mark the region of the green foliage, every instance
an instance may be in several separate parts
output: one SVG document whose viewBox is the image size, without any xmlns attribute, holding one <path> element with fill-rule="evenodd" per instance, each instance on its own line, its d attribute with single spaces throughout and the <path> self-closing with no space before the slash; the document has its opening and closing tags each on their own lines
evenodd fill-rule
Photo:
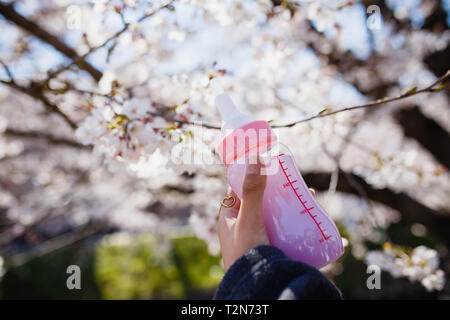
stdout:
<svg viewBox="0 0 450 320">
<path fill-rule="evenodd" d="M 103 298 L 108 299 L 150 299 L 157 293 L 161 298 L 173 296 L 178 298 L 181 294 L 183 288 L 177 279 L 180 277 L 178 271 L 168 257 L 157 250 L 154 249 L 156 242 L 154 238 L 148 235 L 141 235 L 139 236 L 131 237 L 127 243 L 115 243 L 108 238 L 105 238 L 96 249 L 96 259 L 95 276 Z M 117 237 L 116 234 L 111 237 Z"/>
<path fill-rule="evenodd" d="M 98 299 L 100 295 L 93 276 L 93 252 L 92 247 L 93 243 L 90 242 L 84 245 L 75 245 L 69 246 L 40 257 L 33 259 L 21 266 L 9 269 L 0 282 L 1 299 Z M 78 265 L 81 269 L 81 290 L 71 290 L 67 289 L 66 282 L 68 275 L 66 272 L 69 265 Z"/>
<path fill-rule="evenodd" d="M 223 269 L 221 265 L 220 257 L 214 257 L 208 254 L 205 242 L 193 237 L 187 237 L 183 238 L 176 238 L 172 239 L 173 249 L 172 251 L 174 260 L 180 273 L 182 281 L 187 291 L 194 290 L 210 290 L 215 289 L 223 276 Z"/>
<path fill-rule="evenodd" d="M 209 256 L 205 243 L 194 237 L 173 238 L 167 243 L 160 243 L 152 234 L 130 236 L 124 241 L 115 242 L 113 238 L 118 236 L 113 234 L 112 238 L 105 238 L 96 250 L 96 263 L 95 274 L 103 299 L 134 299 L 169 298 L 176 299 L 189 297 L 193 293 L 200 291 L 212 291 L 218 284 L 223 274 L 220 264 L 220 258 Z"/>
<path fill-rule="evenodd" d="M 163 242 L 150 234 L 131 234 L 119 233 L 106 236 L 99 241 L 88 241 L 64 248 L 34 259 L 19 267 L 9 269 L 0 282 L 0 297 L 6 299 L 150 299 L 211 298 L 214 291 L 223 275 L 223 269 L 220 264 L 220 258 L 208 255 L 206 243 L 193 236 L 181 237 L 173 237 Z M 67 274 L 67 267 L 72 264 L 79 265 L 81 269 L 81 290 L 68 290 L 66 286 Z"/>
</svg>

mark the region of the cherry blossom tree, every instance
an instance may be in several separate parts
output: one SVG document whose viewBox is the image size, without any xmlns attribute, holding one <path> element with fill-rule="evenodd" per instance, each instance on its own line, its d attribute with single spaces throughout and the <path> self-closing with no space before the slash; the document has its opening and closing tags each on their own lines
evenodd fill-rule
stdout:
<svg viewBox="0 0 450 320">
<path fill-rule="evenodd" d="M 231 95 L 240 109 L 258 119 L 269 120 L 283 143 L 289 146 L 307 183 L 319 192 L 318 199 L 341 228 L 348 256 L 380 266 L 394 277 L 405 277 L 431 290 L 450 292 L 445 287 L 450 245 L 450 159 L 449 58 L 448 1 L 369 1 L 169 0 L 163 1 L 119 0 L 4 0 L 0 2 L 1 47 L 0 128 L 0 270 L 22 264 L 31 258 L 95 234 L 116 230 L 153 232 L 163 237 L 170 232 L 187 228 L 208 243 L 211 254 L 219 254 L 215 227 L 218 205 L 226 189 L 226 174 L 213 149 L 220 138 L 220 120 L 214 106 L 214 96 L 224 91 Z M 391 228 L 402 222 L 417 240 L 429 234 L 437 240 L 431 248 L 393 236 Z M 346 264 L 338 261 L 324 270 L 332 276 L 345 272 Z"/>
</svg>

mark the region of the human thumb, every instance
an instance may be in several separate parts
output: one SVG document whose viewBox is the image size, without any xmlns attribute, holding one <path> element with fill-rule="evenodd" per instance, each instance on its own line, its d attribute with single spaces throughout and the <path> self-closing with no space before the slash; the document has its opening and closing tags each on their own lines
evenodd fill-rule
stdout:
<svg viewBox="0 0 450 320">
<path fill-rule="evenodd" d="M 253 220 L 252 223 L 262 223 L 262 203 L 264 194 L 264 190 L 266 185 L 266 175 L 261 173 L 261 162 L 259 158 L 255 161 L 250 161 L 247 165 L 246 171 L 243 184 L 241 204 L 241 209 L 238 218 L 241 220 Z"/>
</svg>

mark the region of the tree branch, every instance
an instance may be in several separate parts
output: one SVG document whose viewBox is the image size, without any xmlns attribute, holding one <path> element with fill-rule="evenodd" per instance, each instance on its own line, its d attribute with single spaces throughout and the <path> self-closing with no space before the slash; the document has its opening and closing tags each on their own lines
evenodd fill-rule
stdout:
<svg viewBox="0 0 450 320">
<path fill-rule="evenodd" d="M 440 125 L 433 120 L 428 118 L 423 115 L 417 106 L 410 109 L 403 109 L 396 112 L 394 116 L 395 118 L 402 128 L 405 136 L 415 139 L 418 142 L 426 149 L 441 163 L 450 169 L 450 136 Z"/>
<path fill-rule="evenodd" d="M 76 51 L 34 22 L 21 15 L 14 9 L 13 4 L 4 4 L 0 2 L 0 14 L 4 16 L 8 20 L 34 36 L 47 43 L 66 56 L 74 61 L 74 63 L 81 69 L 85 70 L 90 73 L 95 80 L 98 81 L 102 78 L 102 73 L 78 55 Z"/>
<path fill-rule="evenodd" d="M 72 147 L 82 149 L 90 150 L 93 148 L 90 146 L 84 145 L 77 142 L 71 139 L 59 138 L 47 133 L 38 131 L 25 131 L 9 128 L 3 133 L 8 136 L 20 138 L 42 139 L 46 141 L 52 145 L 59 145 Z"/>
<path fill-rule="evenodd" d="M 433 92 L 438 91 L 442 88 L 436 88 L 437 85 L 446 81 L 450 78 L 450 69 L 446 73 L 431 84 L 425 88 L 419 89 L 415 87 L 409 90 L 405 93 L 395 97 L 379 99 L 362 105 L 347 107 L 333 111 L 327 112 L 322 112 L 316 115 L 312 116 L 299 120 L 286 124 L 274 124 L 270 126 L 273 128 L 285 128 L 292 127 L 298 124 L 310 121 L 314 119 L 326 117 L 337 114 L 342 112 L 368 108 L 381 106 L 382 105 L 407 98 L 426 92 Z M 190 125 L 198 125 L 202 126 L 206 128 L 215 129 L 220 129 L 220 126 L 208 124 L 203 124 L 197 123 L 190 121 L 186 121 L 168 117 L 163 114 L 158 113 L 156 114 L 153 113 L 152 115 L 161 117 L 169 121 L 181 124 Z"/>
<path fill-rule="evenodd" d="M 33 81 L 30 86 L 26 87 L 19 85 L 15 82 L 11 81 L 0 80 L 0 83 L 7 85 L 16 90 L 32 97 L 42 102 L 46 109 L 50 112 L 55 113 L 61 116 L 69 125 L 73 129 L 77 129 L 77 124 L 71 120 L 68 116 L 59 109 L 58 106 L 49 101 L 42 91 L 42 87 L 38 84 Z"/>
<path fill-rule="evenodd" d="M 282 125 L 273 125 L 270 127 L 274 128 L 291 127 L 297 124 L 309 121 L 314 119 L 321 118 L 340 113 L 346 111 L 351 111 L 365 108 L 376 107 L 392 102 L 407 98 L 421 93 L 428 92 L 433 92 L 437 90 L 435 87 L 439 84 L 447 81 L 450 77 L 450 69 L 446 73 L 430 85 L 422 89 L 413 88 L 409 90 L 405 93 L 395 97 L 388 98 L 384 98 L 373 101 L 366 104 L 349 107 L 344 108 L 333 111 L 320 113 L 316 115 L 307 118 Z"/>
<path fill-rule="evenodd" d="M 10 256 L 5 256 L 5 267 L 8 268 L 17 267 L 22 265 L 34 258 L 40 257 L 54 251 L 70 245 L 99 233 L 107 231 L 109 227 L 102 221 L 97 221 L 69 232 L 48 240 L 24 252 Z"/>
<path fill-rule="evenodd" d="M 14 77 L 13 76 L 7 64 L 0 60 L 0 63 L 3 67 L 6 73 L 10 80 L 10 82 L 15 83 Z"/>
<path fill-rule="evenodd" d="M 101 44 L 95 47 L 90 48 L 90 50 L 81 56 L 75 58 L 69 63 L 49 73 L 49 79 L 53 78 L 60 73 L 70 68 L 73 64 L 77 64 L 82 61 L 83 61 L 91 54 L 95 51 L 103 47 L 113 40 L 117 38 L 129 28 L 130 24 L 125 24 L 123 28 L 110 37 Z M 152 16 L 160 10 L 165 8 L 169 8 L 174 1 L 175 0 L 171 0 L 166 4 L 159 7 L 151 12 L 140 17 L 137 21 L 139 23 Z"/>
</svg>

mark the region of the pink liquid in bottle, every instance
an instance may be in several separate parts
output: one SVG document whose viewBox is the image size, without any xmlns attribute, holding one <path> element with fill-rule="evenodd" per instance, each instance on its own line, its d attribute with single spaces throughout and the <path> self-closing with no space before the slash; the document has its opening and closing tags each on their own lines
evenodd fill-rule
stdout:
<svg viewBox="0 0 450 320">
<path fill-rule="evenodd" d="M 228 95 L 223 94 L 216 97 L 216 103 L 224 122 L 222 128 L 224 132 L 228 133 L 218 146 L 217 150 L 228 170 L 228 183 L 241 199 L 243 182 L 246 168 L 246 159 L 252 153 L 258 153 L 267 166 L 264 171 L 267 176 L 266 188 L 264 194 L 262 214 L 271 245 L 277 247 L 291 258 L 311 265 L 320 268 L 337 259 L 342 255 L 344 251 L 340 234 L 335 224 L 311 194 L 295 164 L 294 160 L 287 147 L 281 152 L 275 135 L 266 121 L 253 121 L 247 116 L 237 111 Z"/>
</svg>

